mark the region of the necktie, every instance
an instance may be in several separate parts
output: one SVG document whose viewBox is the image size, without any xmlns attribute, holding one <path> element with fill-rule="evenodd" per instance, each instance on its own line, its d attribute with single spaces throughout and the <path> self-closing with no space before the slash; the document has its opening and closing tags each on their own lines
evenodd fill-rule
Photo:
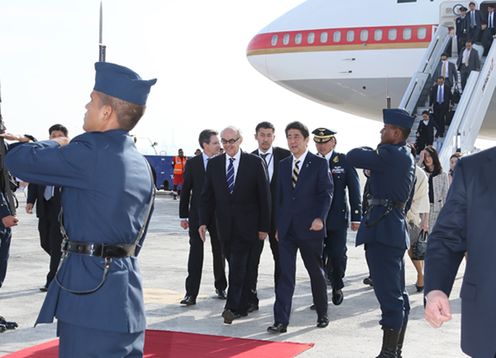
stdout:
<svg viewBox="0 0 496 358">
<path fill-rule="evenodd" d="M 442 68 L 441 75 L 442 76 L 445 78 L 446 78 L 446 68 L 447 62 L 443 62 L 442 64 Z"/>
<path fill-rule="evenodd" d="M 44 195 L 45 200 L 48 201 L 54 196 L 54 186 L 47 185 L 45 188 Z"/>
<path fill-rule="evenodd" d="M 267 160 L 267 155 L 268 157 L 269 153 L 263 153 L 265 154 L 260 153 L 260 157 L 264 160 L 265 164 L 268 165 Z"/>
<path fill-rule="evenodd" d="M 489 19 L 488 23 L 489 21 L 489 26 L 487 27 L 492 28 L 493 26 L 493 17 L 492 15 L 494 14 L 490 13 L 489 15 Z"/>
<path fill-rule="evenodd" d="M 299 172 L 299 166 L 300 160 L 297 160 L 294 165 L 294 168 L 292 174 L 292 185 L 294 189 L 296 185 L 298 180 Z"/>
<path fill-rule="evenodd" d="M 229 193 L 231 194 L 233 193 L 234 185 L 234 167 L 233 163 L 235 159 L 236 158 L 229 158 L 229 163 L 227 173 L 227 185 Z"/>
<path fill-rule="evenodd" d="M 475 19 L 475 11 L 471 11 L 471 26 L 474 27 L 476 26 Z"/>
<path fill-rule="evenodd" d="M 443 86 L 438 86 L 438 92 L 437 101 L 439 104 L 443 103 Z"/>
</svg>

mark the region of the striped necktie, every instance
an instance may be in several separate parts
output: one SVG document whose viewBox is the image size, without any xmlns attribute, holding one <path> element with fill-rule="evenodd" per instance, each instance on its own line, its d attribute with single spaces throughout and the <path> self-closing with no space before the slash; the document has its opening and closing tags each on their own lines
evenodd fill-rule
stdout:
<svg viewBox="0 0 496 358">
<path fill-rule="evenodd" d="M 234 167 L 233 163 L 235 159 L 236 158 L 229 158 L 229 163 L 227 171 L 227 187 L 230 194 L 234 193 L 233 192 L 234 186 Z"/>
<path fill-rule="evenodd" d="M 294 164 L 294 167 L 292 173 L 292 185 L 294 189 L 297 183 L 300 170 L 299 171 L 299 166 L 300 160 L 296 160 Z"/>
</svg>

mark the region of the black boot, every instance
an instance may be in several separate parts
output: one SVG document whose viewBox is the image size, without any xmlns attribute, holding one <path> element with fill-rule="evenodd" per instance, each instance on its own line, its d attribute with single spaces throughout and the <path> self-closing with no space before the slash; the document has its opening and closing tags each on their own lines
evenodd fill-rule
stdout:
<svg viewBox="0 0 496 358">
<path fill-rule="evenodd" d="M 375 358 L 397 358 L 396 351 L 397 351 L 397 347 L 400 331 L 385 327 L 382 327 L 383 331 L 383 341 L 382 348 L 380 354 Z"/>
<path fill-rule="evenodd" d="M 408 321 L 408 317 L 405 317 L 404 319 L 402 328 L 400 332 L 397 347 L 397 358 L 402 358 L 402 350 L 404 339 Z"/>
</svg>

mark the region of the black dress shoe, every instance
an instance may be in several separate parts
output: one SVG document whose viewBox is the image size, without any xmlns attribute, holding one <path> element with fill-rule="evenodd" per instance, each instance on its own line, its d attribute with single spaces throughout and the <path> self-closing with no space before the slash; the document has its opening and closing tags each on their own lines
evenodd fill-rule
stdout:
<svg viewBox="0 0 496 358">
<path fill-rule="evenodd" d="M 274 323 L 273 325 L 268 327 L 267 330 L 270 333 L 286 333 L 287 331 L 287 325 L 286 325 L 279 323 Z"/>
<path fill-rule="evenodd" d="M 251 302 L 248 306 L 247 313 L 249 313 L 259 310 L 259 308 L 258 304 L 252 303 Z"/>
<path fill-rule="evenodd" d="M 368 285 L 373 287 L 373 281 L 370 276 L 366 278 L 363 281 L 364 284 Z"/>
<path fill-rule="evenodd" d="M 315 304 L 313 304 L 310 306 L 310 310 L 316 310 L 316 308 Z"/>
<path fill-rule="evenodd" d="M 341 289 L 337 289 L 332 291 L 332 301 L 334 305 L 340 305 L 342 302 L 344 297 L 343 293 Z"/>
<path fill-rule="evenodd" d="M 189 296 L 187 294 L 181 302 L 180 300 L 180 304 L 188 306 L 195 305 L 196 303 L 196 298 L 192 297 L 194 296 Z"/>
<path fill-rule="evenodd" d="M 48 290 L 48 285 L 46 285 L 41 287 L 38 289 L 42 292 L 47 292 Z"/>
<path fill-rule="evenodd" d="M 226 291 L 225 290 L 217 289 L 215 290 L 217 298 L 225 300 L 227 299 Z"/>
<path fill-rule="evenodd" d="M 327 316 L 322 316 L 324 317 L 318 318 L 318 319 L 316 327 L 320 328 L 324 328 L 328 326 L 329 324 L 329 320 Z"/>
<path fill-rule="evenodd" d="M 416 284 L 415 283 L 416 291 L 416 292 L 420 293 L 421 292 L 424 290 L 424 286 L 420 286 Z"/>
<path fill-rule="evenodd" d="M 224 319 L 224 323 L 227 324 L 232 324 L 233 320 L 240 318 L 242 315 L 234 312 L 229 309 L 227 309 L 223 311 L 222 316 Z"/>
</svg>

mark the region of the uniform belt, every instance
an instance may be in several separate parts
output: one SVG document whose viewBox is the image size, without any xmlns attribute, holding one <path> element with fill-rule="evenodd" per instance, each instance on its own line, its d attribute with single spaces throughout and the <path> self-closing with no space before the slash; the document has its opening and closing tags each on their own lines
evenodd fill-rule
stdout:
<svg viewBox="0 0 496 358">
<path fill-rule="evenodd" d="M 370 198 L 372 199 L 368 199 L 368 204 L 370 207 L 375 206 L 382 206 L 387 207 L 396 208 L 401 210 L 405 208 L 405 203 L 400 202 L 396 202 L 389 199 L 382 199 Z"/>
<path fill-rule="evenodd" d="M 121 258 L 125 257 L 134 256 L 136 247 L 136 244 L 109 244 L 91 243 L 65 240 L 62 245 L 62 250 L 65 252 L 72 252 L 84 255 L 101 257 L 108 258 Z"/>
</svg>

